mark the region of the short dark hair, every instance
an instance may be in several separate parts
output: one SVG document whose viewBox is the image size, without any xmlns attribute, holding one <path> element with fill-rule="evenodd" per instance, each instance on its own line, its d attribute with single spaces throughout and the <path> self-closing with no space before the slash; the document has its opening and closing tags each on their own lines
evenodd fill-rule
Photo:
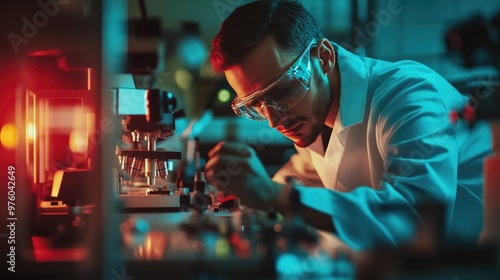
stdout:
<svg viewBox="0 0 500 280">
<path fill-rule="evenodd" d="M 300 54 L 312 39 L 321 39 L 323 35 L 312 15 L 308 12 L 304 6 L 297 1 L 291 0 L 260 0 L 236 8 L 223 22 L 219 31 L 212 41 L 212 50 L 210 54 L 210 58 L 213 69 L 219 73 L 224 71 L 238 63 L 243 58 L 269 34 L 276 40 L 279 47 L 288 52 Z"/>
</svg>

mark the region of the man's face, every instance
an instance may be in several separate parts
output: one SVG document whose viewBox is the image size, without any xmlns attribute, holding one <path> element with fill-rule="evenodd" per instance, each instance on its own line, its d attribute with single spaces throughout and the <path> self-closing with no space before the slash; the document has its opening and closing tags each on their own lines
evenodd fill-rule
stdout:
<svg viewBox="0 0 500 280">
<path fill-rule="evenodd" d="M 326 117 L 331 103 L 330 87 L 317 62 L 317 58 L 311 58 L 312 74 L 309 90 L 304 94 L 287 102 L 285 110 L 270 106 L 262 107 L 270 126 L 277 129 L 281 133 L 290 139 L 299 147 L 306 147 L 313 143 L 321 132 Z M 281 51 L 273 38 L 269 36 L 250 52 L 241 63 L 225 71 L 226 78 L 239 97 L 247 96 L 248 94 L 264 88 L 271 84 L 283 75 L 297 59 L 298 55 L 287 55 Z M 290 88 L 285 83 L 284 88 L 289 90 L 291 95 L 298 83 L 290 83 Z M 279 95 L 287 95 L 287 90 L 279 91 Z M 275 93 L 264 93 L 261 99 L 265 100 L 267 95 Z"/>
</svg>

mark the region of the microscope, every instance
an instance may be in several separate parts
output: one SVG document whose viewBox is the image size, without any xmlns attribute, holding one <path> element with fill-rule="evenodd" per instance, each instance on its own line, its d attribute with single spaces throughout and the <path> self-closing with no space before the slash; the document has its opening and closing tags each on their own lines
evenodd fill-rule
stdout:
<svg viewBox="0 0 500 280">
<path fill-rule="evenodd" d="M 171 160 L 181 159 L 181 152 L 169 151 L 157 149 L 157 141 L 166 139 L 173 134 L 175 127 L 175 118 L 176 100 L 171 92 L 167 92 L 159 89 L 138 89 L 118 88 L 115 93 L 115 112 L 121 119 L 123 131 L 130 134 L 133 142 L 133 149 L 119 149 L 116 153 L 118 157 L 119 167 L 116 184 L 118 197 L 123 203 L 125 208 L 159 208 L 175 210 L 181 208 L 181 194 L 170 190 L 166 187 L 158 183 L 158 178 L 166 180 L 171 170 Z M 147 187 L 145 192 L 133 192 L 124 190 L 124 173 L 132 178 L 145 178 Z"/>
</svg>

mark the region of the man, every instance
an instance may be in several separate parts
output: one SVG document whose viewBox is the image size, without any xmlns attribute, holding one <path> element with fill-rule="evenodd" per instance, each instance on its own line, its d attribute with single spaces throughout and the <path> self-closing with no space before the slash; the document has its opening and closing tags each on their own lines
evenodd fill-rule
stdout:
<svg viewBox="0 0 500 280">
<path fill-rule="evenodd" d="M 238 115 L 252 119 L 265 121 L 294 142 L 298 152 L 271 180 L 253 150 L 242 144 L 220 143 L 210 151 L 205 169 L 209 183 L 239 197 L 242 204 L 260 210 L 276 210 L 285 214 L 297 210 L 307 222 L 318 229 L 331 231 L 354 250 L 364 250 L 383 245 L 398 245 L 414 237 L 419 216 L 418 206 L 434 203 L 444 205 L 443 236 L 450 241 L 476 241 L 482 228 L 482 161 L 491 152 L 491 136 L 489 125 L 478 123 L 471 127 L 463 120 L 452 121 L 449 116 L 453 112 L 463 110 L 467 103 L 467 97 L 463 96 L 443 78 L 425 66 L 411 61 L 388 62 L 356 55 L 323 37 L 313 18 L 299 3 L 291 1 L 257 1 L 237 8 L 223 23 L 213 42 L 210 58 L 214 69 L 224 75 L 237 94 L 232 106 Z M 296 189 L 300 195 L 300 209 L 291 209 L 290 193 Z M 297 179 L 296 187 L 284 181 L 287 175 Z"/>
</svg>

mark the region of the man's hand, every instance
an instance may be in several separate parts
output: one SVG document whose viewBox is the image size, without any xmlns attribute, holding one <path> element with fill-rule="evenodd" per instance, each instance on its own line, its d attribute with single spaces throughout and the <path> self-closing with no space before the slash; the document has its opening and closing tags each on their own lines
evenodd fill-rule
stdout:
<svg viewBox="0 0 500 280">
<path fill-rule="evenodd" d="M 252 148 L 244 144 L 221 142 L 214 147 L 208 154 L 209 159 L 205 166 L 205 173 L 210 184 L 214 186 L 219 190 L 228 192 L 237 196 L 242 204 L 248 207 L 261 210 L 268 210 L 273 208 L 281 188 L 279 183 L 272 181 L 260 160 Z"/>
</svg>

